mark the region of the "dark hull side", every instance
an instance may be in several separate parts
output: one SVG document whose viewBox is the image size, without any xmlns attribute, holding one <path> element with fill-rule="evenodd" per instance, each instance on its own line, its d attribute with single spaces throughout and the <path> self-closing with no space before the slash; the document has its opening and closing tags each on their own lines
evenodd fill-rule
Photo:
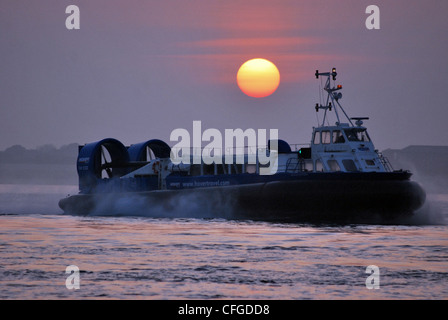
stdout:
<svg viewBox="0 0 448 320">
<path fill-rule="evenodd" d="M 417 183 L 404 179 L 318 179 L 283 181 L 277 181 L 220 187 L 173 190 L 162 190 L 143 192 L 75 195 L 61 200 L 59 204 L 66 214 L 118 214 L 131 214 L 161 217 L 188 217 L 242 219 L 269 221 L 302 222 L 302 221 L 321 222 L 341 221 L 346 222 L 374 222 L 380 219 L 387 221 L 405 215 L 409 215 L 422 206 L 425 200 L 425 192 Z"/>
</svg>

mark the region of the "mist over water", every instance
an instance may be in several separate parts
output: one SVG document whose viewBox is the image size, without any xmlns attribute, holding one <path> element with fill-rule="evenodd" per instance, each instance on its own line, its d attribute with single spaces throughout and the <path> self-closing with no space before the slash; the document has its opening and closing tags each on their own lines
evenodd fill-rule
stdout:
<svg viewBox="0 0 448 320">
<path fill-rule="evenodd" d="M 0 214 L 61 214 L 62 210 L 58 207 L 58 203 L 61 198 L 65 197 L 69 194 L 76 194 L 78 191 L 78 186 L 66 185 L 48 185 L 14 184 L 0 184 Z"/>
<path fill-rule="evenodd" d="M 426 201 L 422 207 L 414 212 L 412 216 L 401 218 L 395 223 L 405 225 L 422 225 L 420 226 L 429 225 L 447 225 L 448 223 L 446 209 L 447 211 L 448 195 L 442 194 L 435 195 L 428 195 Z"/>
<path fill-rule="evenodd" d="M 129 216 L 140 217 L 163 218 L 187 218 L 210 219 L 218 217 L 230 219 L 235 218 L 235 209 L 231 200 L 218 196 L 212 201 L 201 194 L 192 192 L 187 194 L 174 197 L 163 201 L 149 201 L 145 195 L 137 194 L 130 194 L 117 200 L 113 195 L 102 195 L 101 199 L 97 201 L 97 205 L 94 211 L 88 215 L 92 216 Z"/>
</svg>

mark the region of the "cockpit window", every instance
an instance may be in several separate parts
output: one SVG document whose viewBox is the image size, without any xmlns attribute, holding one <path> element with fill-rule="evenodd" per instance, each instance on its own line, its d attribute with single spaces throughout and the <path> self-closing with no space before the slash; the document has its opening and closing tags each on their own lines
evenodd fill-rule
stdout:
<svg viewBox="0 0 448 320">
<path fill-rule="evenodd" d="M 334 130 L 333 133 L 333 143 L 344 143 L 345 141 L 345 139 L 341 131 L 339 130 Z"/>
<path fill-rule="evenodd" d="M 320 131 L 316 131 L 314 135 L 314 144 L 320 144 Z"/>
<path fill-rule="evenodd" d="M 321 142 L 324 144 L 329 144 L 331 141 L 330 131 L 322 131 Z"/>
<path fill-rule="evenodd" d="M 366 131 L 366 129 L 360 129 L 354 128 L 352 129 L 347 129 L 346 128 L 345 133 L 349 141 L 369 142 L 371 140 L 370 139 Z"/>
</svg>

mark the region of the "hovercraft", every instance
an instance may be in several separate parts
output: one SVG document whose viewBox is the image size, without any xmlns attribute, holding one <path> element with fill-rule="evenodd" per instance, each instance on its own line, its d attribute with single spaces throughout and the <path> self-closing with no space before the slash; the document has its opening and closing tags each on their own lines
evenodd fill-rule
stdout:
<svg viewBox="0 0 448 320">
<path fill-rule="evenodd" d="M 134 210 L 143 210 L 160 217 L 169 217 L 174 206 L 186 216 L 191 212 L 181 207 L 193 202 L 197 204 L 197 210 L 207 210 L 206 218 L 222 218 L 273 221 L 314 221 L 319 222 L 340 221 L 349 222 L 390 221 L 402 216 L 412 215 L 425 201 L 425 192 L 417 182 L 411 180 L 411 172 L 404 170 L 394 170 L 388 160 L 376 150 L 364 124 L 366 117 L 349 117 L 340 104 L 342 85 L 334 86 L 337 74 L 334 67 L 331 72 L 315 73 L 316 78 L 327 77 L 323 90 L 328 94 L 325 103 L 315 105 L 315 112 L 323 111 L 323 119 L 313 130 L 310 145 L 294 148 L 283 140 L 270 141 L 265 150 L 256 150 L 265 153 L 276 153 L 274 171 L 269 174 L 260 174 L 265 164 L 250 162 L 250 156 L 245 154 L 243 163 L 206 163 L 202 160 L 186 162 L 173 161 L 173 149 L 162 140 L 154 139 L 126 147 L 120 141 L 110 138 L 80 146 L 77 161 L 77 170 L 79 178 L 79 193 L 60 200 L 59 206 L 67 214 L 132 214 Z M 328 125 L 328 118 L 331 111 L 337 119 L 334 125 Z"/>
</svg>

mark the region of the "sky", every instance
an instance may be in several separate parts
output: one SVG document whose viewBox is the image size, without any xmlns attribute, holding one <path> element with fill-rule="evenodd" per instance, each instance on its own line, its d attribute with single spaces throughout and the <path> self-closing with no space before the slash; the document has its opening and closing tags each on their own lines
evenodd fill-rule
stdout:
<svg viewBox="0 0 448 320">
<path fill-rule="evenodd" d="M 365 123 L 377 149 L 402 148 L 411 145 L 448 145 L 446 91 L 448 80 L 447 1 L 437 0 L 420 1 L 410 0 L 300 0 L 163 0 L 35 0 L 0 0 L 0 151 L 18 143 L 29 149 L 49 144 L 59 147 L 72 143 L 84 144 L 106 138 L 115 138 L 127 145 L 157 138 L 174 145 L 170 140 L 170 133 L 179 127 L 192 131 L 193 121 L 201 120 L 203 129 L 278 129 L 279 138 L 292 143 L 310 143 L 312 128 L 323 113 L 316 114 L 314 107 L 318 101 L 320 81 L 314 77 L 315 70 L 328 71 L 335 66 L 338 72 L 337 83 L 343 85 L 341 104 L 350 116 L 365 116 L 371 118 Z M 272 61 L 280 71 L 280 85 L 272 95 L 264 98 L 248 97 L 237 86 L 236 75 L 242 63 L 253 58 L 263 58 Z M 380 8 L 380 30 L 366 29 L 366 7 L 373 4 Z M 66 7 L 74 4 L 80 9 L 80 30 L 66 29 Z"/>
</svg>

